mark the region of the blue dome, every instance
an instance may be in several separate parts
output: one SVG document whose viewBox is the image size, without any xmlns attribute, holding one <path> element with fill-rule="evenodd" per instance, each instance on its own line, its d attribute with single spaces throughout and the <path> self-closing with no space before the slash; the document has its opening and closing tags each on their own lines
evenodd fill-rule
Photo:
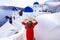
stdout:
<svg viewBox="0 0 60 40">
<path fill-rule="evenodd" d="M 15 7 L 14 6 L 12 10 L 14 11 L 16 11 L 19 10 Z"/>
<path fill-rule="evenodd" d="M 39 4 L 38 2 L 34 2 L 34 6 L 36 4 L 40 5 Z"/>
<path fill-rule="evenodd" d="M 30 7 L 28 6 L 24 8 L 24 12 L 33 12 L 33 9 Z"/>
</svg>

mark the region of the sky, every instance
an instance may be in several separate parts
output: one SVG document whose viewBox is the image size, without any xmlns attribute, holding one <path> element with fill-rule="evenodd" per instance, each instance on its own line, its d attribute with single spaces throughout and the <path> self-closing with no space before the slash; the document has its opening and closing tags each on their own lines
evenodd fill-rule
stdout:
<svg viewBox="0 0 60 40">
<path fill-rule="evenodd" d="M 24 7 L 28 6 L 32 6 L 35 1 L 36 3 L 36 1 L 40 3 L 41 4 L 42 4 L 46 1 L 48 0 L 0 0 L 0 7 L 1 5 L 4 6 L 15 6 L 24 8 Z"/>
</svg>

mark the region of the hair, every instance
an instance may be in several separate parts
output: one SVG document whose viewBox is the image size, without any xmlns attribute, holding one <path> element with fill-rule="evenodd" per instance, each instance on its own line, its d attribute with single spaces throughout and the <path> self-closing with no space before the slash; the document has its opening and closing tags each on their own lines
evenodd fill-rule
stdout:
<svg viewBox="0 0 60 40">
<path fill-rule="evenodd" d="M 27 24 L 28 28 L 32 28 L 33 24 L 32 26 L 33 22 L 31 21 L 27 22 Z"/>
</svg>

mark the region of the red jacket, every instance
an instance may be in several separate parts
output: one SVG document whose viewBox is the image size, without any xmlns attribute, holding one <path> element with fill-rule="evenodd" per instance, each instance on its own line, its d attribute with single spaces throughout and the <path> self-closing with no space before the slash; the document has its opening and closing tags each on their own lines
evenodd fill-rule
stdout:
<svg viewBox="0 0 60 40">
<path fill-rule="evenodd" d="M 37 22 L 34 22 L 32 28 L 28 28 L 27 24 L 24 22 L 22 22 L 23 26 L 24 24 L 26 28 L 26 36 L 27 40 L 34 40 L 34 30 L 33 30 L 35 26 L 36 24 L 37 26 Z"/>
</svg>

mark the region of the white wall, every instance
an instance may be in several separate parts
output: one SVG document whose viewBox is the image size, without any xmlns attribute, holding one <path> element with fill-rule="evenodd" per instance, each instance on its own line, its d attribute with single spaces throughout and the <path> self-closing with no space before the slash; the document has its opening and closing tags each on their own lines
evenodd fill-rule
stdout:
<svg viewBox="0 0 60 40">
<path fill-rule="evenodd" d="M 9 5 L 13 6 L 24 7 L 33 5 L 33 3 L 37 1 L 37 2 L 42 3 L 43 3 L 48 0 L 42 0 L 44 1 L 40 0 L 32 0 L 34 1 L 30 0 L 0 0 L 0 5 L 4 5 L 11 6 Z"/>
<path fill-rule="evenodd" d="M 49 0 L 47 1 L 54 2 L 59 2 L 60 0 Z"/>
</svg>

